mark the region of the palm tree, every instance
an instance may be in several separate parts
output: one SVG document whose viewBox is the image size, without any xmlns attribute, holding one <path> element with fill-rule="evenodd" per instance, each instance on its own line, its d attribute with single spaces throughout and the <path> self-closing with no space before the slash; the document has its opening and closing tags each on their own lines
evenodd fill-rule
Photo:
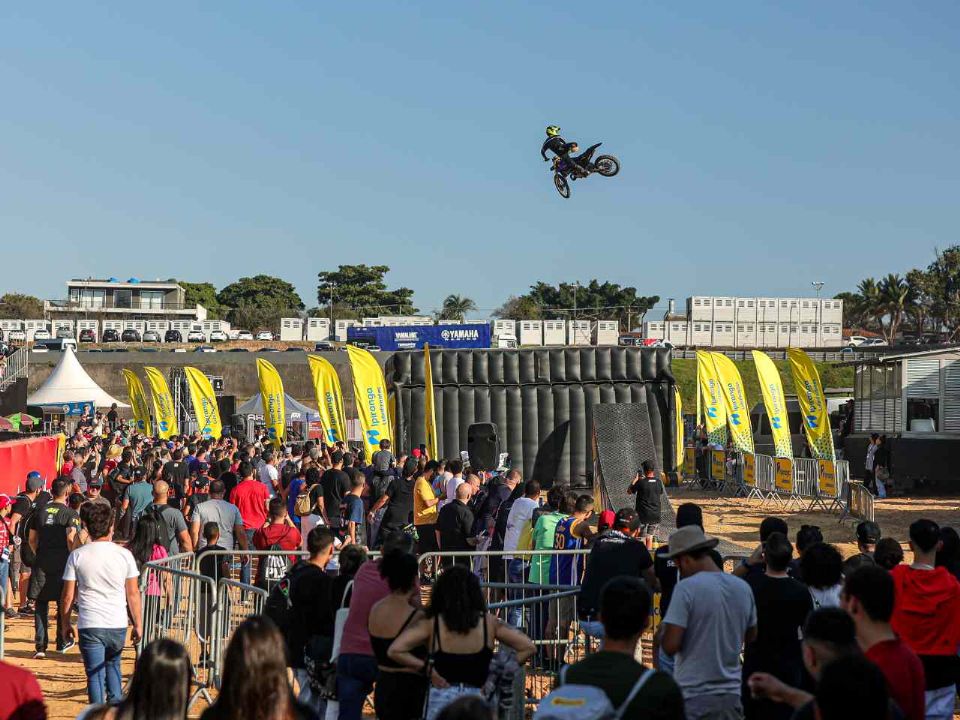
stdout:
<svg viewBox="0 0 960 720">
<path fill-rule="evenodd" d="M 881 304 L 889 318 L 889 323 L 886 341 L 892 343 L 899 333 L 907 308 L 911 290 L 909 284 L 898 274 L 890 273 L 879 283 L 878 288 L 881 300 Z"/>
<path fill-rule="evenodd" d="M 879 331 L 883 331 L 882 319 L 886 313 L 878 284 L 876 280 L 872 278 L 866 278 L 859 283 L 857 289 L 862 305 L 862 311 L 864 315 L 871 317 L 875 320 Z"/>
<path fill-rule="evenodd" d="M 442 308 L 439 314 L 440 319 L 456 320 L 463 322 L 466 314 L 477 309 L 476 303 L 472 299 L 458 295 L 451 294 L 444 299 Z"/>
</svg>

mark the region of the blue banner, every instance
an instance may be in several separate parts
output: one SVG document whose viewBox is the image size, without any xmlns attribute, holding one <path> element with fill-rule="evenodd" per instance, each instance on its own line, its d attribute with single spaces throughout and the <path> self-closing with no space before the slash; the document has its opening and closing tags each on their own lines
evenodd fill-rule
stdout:
<svg viewBox="0 0 960 720">
<path fill-rule="evenodd" d="M 94 405 L 92 401 L 87 402 L 74 402 L 43 406 L 49 410 L 67 416 L 82 416 L 85 410 L 88 415 L 92 417 L 94 413 Z"/>
<path fill-rule="evenodd" d="M 418 326 L 358 327 L 348 327 L 348 343 L 376 346 L 385 351 L 410 350 L 423 349 L 425 342 L 432 348 L 489 348 L 491 341 L 491 330 L 489 324 L 461 324 Z"/>
</svg>

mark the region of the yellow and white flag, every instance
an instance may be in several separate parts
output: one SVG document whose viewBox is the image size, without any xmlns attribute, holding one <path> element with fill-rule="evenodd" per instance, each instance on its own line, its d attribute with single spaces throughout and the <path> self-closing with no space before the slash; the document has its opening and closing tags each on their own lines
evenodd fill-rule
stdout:
<svg viewBox="0 0 960 720">
<path fill-rule="evenodd" d="M 308 355 L 308 359 L 314 386 L 319 412 L 326 437 L 327 444 L 332 445 L 339 441 L 346 442 L 346 421 L 341 387 L 339 377 L 335 368 L 330 362 L 320 356 Z"/>
<path fill-rule="evenodd" d="M 814 364 L 806 353 L 799 349 L 789 348 L 787 352 L 796 393 L 800 406 L 804 429 L 813 457 L 820 459 L 835 461 L 835 453 L 826 400 L 819 374 Z"/>
<path fill-rule="evenodd" d="M 791 458 L 793 454 L 792 441 L 787 408 L 781 379 L 775 363 L 764 352 L 753 350 L 752 354 L 760 383 L 764 404 L 774 442 L 775 456 Z"/>
<path fill-rule="evenodd" d="M 388 402 L 384 376 L 379 364 L 371 353 L 363 349 L 348 345 L 346 347 L 352 371 L 354 394 L 367 460 L 377 451 L 382 440 L 393 440 L 389 417 Z"/>
<path fill-rule="evenodd" d="M 684 461 L 684 439 L 685 441 L 683 414 L 682 399 L 679 387 L 675 386 L 674 390 L 675 400 L 675 462 L 676 468 L 679 472 L 683 467 Z"/>
<path fill-rule="evenodd" d="M 728 424 L 734 448 L 744 452 L 754 452 L 754 448 L 750 418 L 750 409 L 747 402 L 741 376 L 735 364 L 725 354 L 713 352 L 712 356 L 720 384 L 726 412 Z"/>
<path fill-rule="evenodd" d="M 271 442 L 278 447 L 284 440 L 286 427 L 285 396 L 282 381 L 276 369 L 269 361 L 257 358 L 257 369 L 263 409 L 264 423 Z"/>
<path fill-rule="evenodd" d="M 215 394 L 209 379 L 197 368 L 186 366 L 184 372 L 187 379 L 190 396 L 201 434 L 205 437 L 219 438 L 222 434 L 222 424 Z"/>
<path fill-rule="evenodd" d="M 725 446 L 727 437 L 726 419 L 726 410 L 722 392 L 711 353 L 704 351 L 696 351 L 699 395 L 702 399 L 703 419 L 708 436 L 711 444 L 719 444 Z"/>
<path fill-rule="evenodd" d="M 142 384 L 138 377 L 132 370 L 124 369 L 122 372 L 126 382 L 130 403 L 138 433 L 148 436 L 153 435 L 149 406 Z"/>
<path fill-rule="evenodd" d="M 163 374 L 156 368 L 148 366 L 144 368 L 147 381 L 150 388 L 157 434 L 162 439 L 168 439 L 173 436 L 179 434 L 173 399 Z"/>
<path fill-rule="evenodd" d="M 425 405 L 425 442 L 428 455 L 431 460 L 435 460 L 439 457 L 434 388 L 433 383 L 432 365 L 429 345 L 425 343 L 424 348 Z"/>
</svg>

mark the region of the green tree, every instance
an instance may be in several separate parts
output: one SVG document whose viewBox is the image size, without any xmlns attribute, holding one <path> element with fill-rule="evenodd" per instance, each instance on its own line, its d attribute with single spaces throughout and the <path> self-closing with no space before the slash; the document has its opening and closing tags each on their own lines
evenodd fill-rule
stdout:
<svg viewBox="0 0 960 720">
<path fill-rule="evenodd" d="M 43 317 L 44 307 L 43 303 L 40 299 L 30 295 L 15 293 L 8 293 L 0 296 L 0 318 L 9 319 L 39 319 Z"/>
<path fill-rule="evenodd" d="M 386 265 L 370 266 L 362 264 L 359 265 L 340 265 L 336 271 L 321 271 L 318 276 L 317 300 L 320 307 L 326 309 L 324 314 L 329 316 L 331 296 L 334 304 L 334 317 L 360 317 L 384 314 L 399 315 L 417 314 L 418 309 L 413 306 L 413 290 L 405 287 L 388 290 L 384 277 L 390 271 Z M 350 315 L 338 315 L 337 310 L 342 308 L 349 310 Z"/>
<path fill-rule="evenodd" d="M 930 264 L 927 271 L 929 276 L 931 299 L 931 314 L 935 319 L 937 333 L 944 329 L 950 342 L 960 338 L 960 244 L 937 252 L 934 262 Z"/>
<path fill-rule="evenodd" d="M 888 321 L 884 334 L 888 342 L 892 342 L 898 337 L 907 310 L 910 293 L 910 286 L 899 274 L 889 273 L 878 285 L 881 300 L 880 305 L 883 310 Z"/>
<path fill-rule="evenodd" d="M 639 296 L 635 287 L 626 287 L 607 281 L 603 282 L 593 279 L 586 284 L 564 283 L 555 286 L 540 281 L 531 286 L 530 292 L 519 298 L 528 300 L 541 308 L 541 316 L 545 319 L 573 319 L 575 314 L 578 319 L 603 320 L 618 320 L 622 328 L 627 329 L 660 301 L 659 296 Z"/>
<path fill-rule="evenodd" d="M 444 299 L 442 307 L 437 317 L 443 320 L 456 320 L 463 322 L 467 314 L 477 309 L 476 303 L 472 299 L 461 296 L 462 295 L 451 294 Z"/>
<path fill-rule="evenodd" d="M 509 296 L 503 305 L 494 311 L 493 315 L 498 318 L 508 320 L 519 320 L 526 319 L 535 320 L 541 318 L 541 307 L 532 299 L 528 297 L 523 297 Z"/>
<path fill-rule="evenodd" d="M 844 320 L 847 326 L 851 328 L 863 328 L 869 325 L 872 319 L 872 315 L 867 311 L 864 305 L 863 299 L 857 292 L 842 292 L 835 295 L 834 299 L 843 300 L 843 308 Z"/>
<path fill-rule="evenodd" d="M 217 299 L 217 291 L 213 284 L 206 282 L 195 283 L 183 281 L 177 281 L 180 286 L 184 288 L 185 292 L 185 304 L 188 306 L 201 305 L 207 310 L 209 319 L 220 319 L 221 315 L 221 309 L 219 301 Z"/>
<path fill-rule="evenodd" d="M 234 326 L 252 330 L 256 327 L 266 327 L 273 330 L 277 328 L 281 317 L 297 315 L 305 306 L 291 283 L 266 275 L 258 275 L 253 277 L 244 277 L 222 289 L 217 295 L 217 301 L 221 306 L 225 306 L 227 318 Z"/>
</svg>

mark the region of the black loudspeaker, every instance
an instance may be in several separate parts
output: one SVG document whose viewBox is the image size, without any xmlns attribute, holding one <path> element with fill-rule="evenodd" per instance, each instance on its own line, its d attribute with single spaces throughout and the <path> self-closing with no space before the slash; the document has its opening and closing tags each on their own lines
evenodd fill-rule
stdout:
<svg viewBox="0 0 960 720">
<path fill-rule="evenodd" d="M 230 420 L 229 424 L 234 431 L 245 432 L 246 424 L 246 416 L 241 414 L 231 414 L 229 420 Z"/>
<path fill-rule="evenodd" d="M 496 470 L 499 464 L 500 442 L 496 423 L 476 423 L 468 426 L 467 435 L 467 448 L 470 460 L 471 468 L 477 470 Z"/>
<path fill-rule="evenodd" d="M 225 395 L 216 397 L 221 420 L 231 418 L 236 412 L 236 396 L 228 395 Z"/>
</svg>

